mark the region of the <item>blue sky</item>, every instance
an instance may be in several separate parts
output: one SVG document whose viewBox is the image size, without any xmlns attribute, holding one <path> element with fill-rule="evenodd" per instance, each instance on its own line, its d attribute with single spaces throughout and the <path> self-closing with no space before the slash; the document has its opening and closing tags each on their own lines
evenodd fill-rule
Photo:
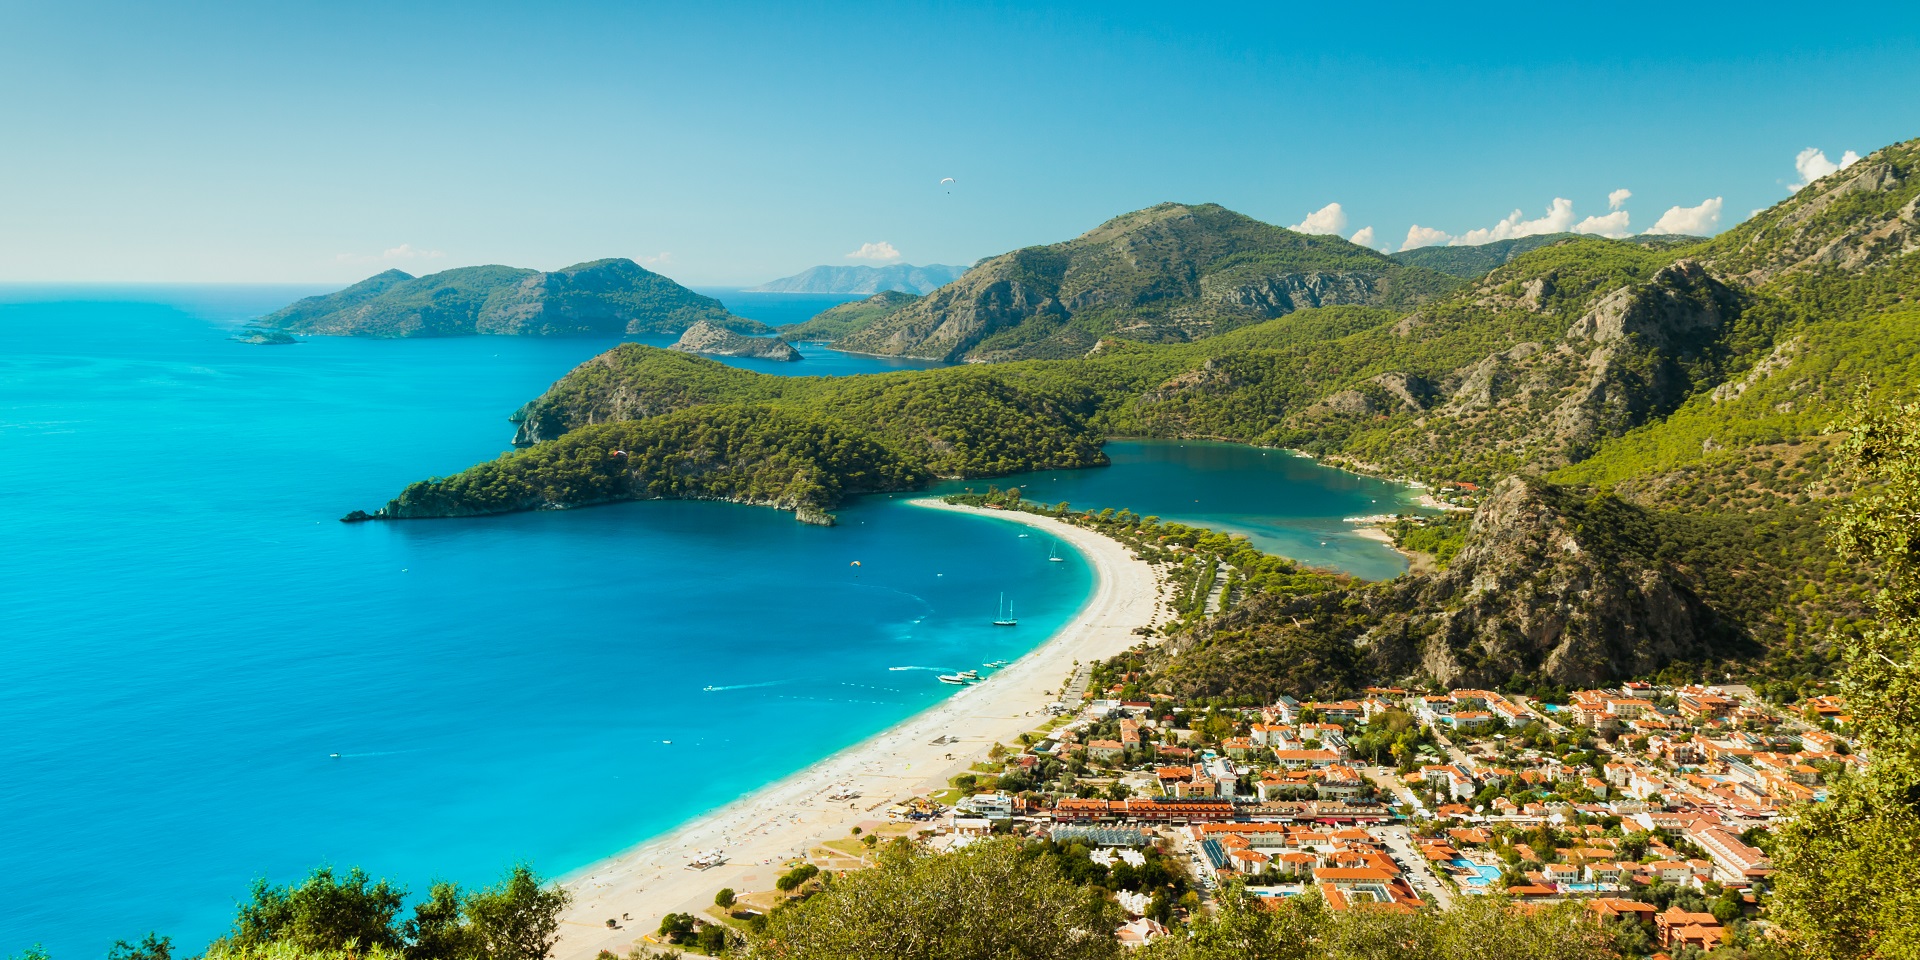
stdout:
<svg viewBox="0 0 1920 960">
<path fill-rule="evenodd" d="M 1581 12 L 1560 4 L 1135 6 L 644 4 L 33 4 L 0 0 L 0 280 L 350 281 L 393 265 L 417 273 L 488 261 L 543 268 L 624 255 L 694 285 L 757 282 L 820 263 L 888 262 L 847 257 L 867 244 L 912 263 L 962 263 L 1019 246 L 1068 238 L 1115 214 L 1164 200 L 1213 201 L 1284 226 L 1339 202 L 1316 222 L 1397 250 L 1415 225 L 1457 239 L 1497 234 L 1510 212 L 1574 224 L 1610 214 L 1609 194 L 1625 188 L 1626 230 L 1646 231 L 1673 207 L 1696 210 L 1669 224 L 1722 230 L 1790 193 L 1801 151 L 1817 147 L 1831 162 L 1920 134 L 1920 3 L 1779 7 L 1663 3 Z"/>
</svg>

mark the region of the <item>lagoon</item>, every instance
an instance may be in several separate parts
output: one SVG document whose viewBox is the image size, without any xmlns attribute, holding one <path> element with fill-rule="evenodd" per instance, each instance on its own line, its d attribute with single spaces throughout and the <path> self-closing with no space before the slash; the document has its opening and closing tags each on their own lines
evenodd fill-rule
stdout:
<svg viewBox="0 0 1920 960">
<path fill-rule="evenodd" d="M 159 930 L 193 951 L 221 932 L 253 877 L 291 881 L 316 864 L 359 865 L 420 892 L 435 878 L 484 884 L 517 859 L 555 875 L 607 856 L 872 734 L 952 693 L 933 674 L 1020 655 L 1065 621 L 1091 592 L 1084 562 L 1047 563 L 1052 537 L 869 497 L 844 507 L 837 528 L 808 527 L 777 511 L 710 503 L 649 503 L 473 520 L 340 525 L 344 511 L 377 505 L 413 478 L 456 470 L 508 448 L 508 413 L 612 341 L 491 338 L 385 341 L 318 337 L 293 346 L 250 346 L 225 340 L 233 326 L 313 290 L 281 287 L 34 287 L 0 287 L 0 625 L 0 867 L 12 892 L 0 911 L 0 956 L 41 941 L 58 957 L 98 956 L 114 940 Z M 1159 502 L 1177 492 L 1272 526 L 1334 523 L 1367 489 L 1324 467 L 1245 479 L 1196 445 L 1114 444 L 1114 468 L 1062 475 L 1057 497 L 1181 516 Z M 1019 606 L 1017 631 L 989 626 L 999 592 Z M 1261 498 L 1293 505 L 1259 513 Z"/>
</svg>

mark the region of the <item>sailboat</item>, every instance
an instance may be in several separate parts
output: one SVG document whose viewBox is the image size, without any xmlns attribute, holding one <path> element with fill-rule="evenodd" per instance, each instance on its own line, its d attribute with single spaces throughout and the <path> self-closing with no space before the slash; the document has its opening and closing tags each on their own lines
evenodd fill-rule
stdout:
<svg viewBox="0 0 1920 960">
<path fill-rule="evenodd" d="M 1018 621 L 1013 615 L 1010 605 L 1005 603 L 1004 592 L 1000 596 L 1000 611 L 997 619 L 992 624 L 996 626 L 1016 626 Z"/>
<path fill-rule="evenodd" d="M 1057 553 L 1057 546 L 1050 546 L 1050 554 L 1048 558 L 1050 562 L 1064 562 L 1064 558 L 1060 557 Z"/>
</svg>

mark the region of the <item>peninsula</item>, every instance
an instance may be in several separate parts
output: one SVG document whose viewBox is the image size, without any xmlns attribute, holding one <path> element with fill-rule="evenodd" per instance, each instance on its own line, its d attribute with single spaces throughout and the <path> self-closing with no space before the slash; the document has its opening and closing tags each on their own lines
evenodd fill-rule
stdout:
<svg viewBox="0 0 1920 960">
<path fill-rule="evenodd" d="M 702 319 L 690 327 L 668 349 L 685 353 L 754 358 L 791 362 L 803 359 L 800 353 L 785 340 L 773 337 L 749 337 L 718 326 Z"/>
</svg>

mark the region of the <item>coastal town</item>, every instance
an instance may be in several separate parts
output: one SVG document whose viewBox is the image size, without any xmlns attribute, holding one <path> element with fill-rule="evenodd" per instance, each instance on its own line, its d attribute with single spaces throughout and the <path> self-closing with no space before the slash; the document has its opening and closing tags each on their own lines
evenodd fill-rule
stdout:
<svg viewBox="0 0 1920 960">
<path fill-rule="evenodd" d="M 804 896 L 820 872 L 861 869 L 881 844 L 904 841 L 947 852 L 996 836 L 1017 836 L 1083 866 L 1077 875 L 1109 891 L 1131 919 L 1113 933 L 1126 946 L 1154 942 L 1229 885 L 1265 899 L 1319 896 L 1330 910 L 1448 908 L 1464 898 L 1498 894 L 1526 904 L 1577 901 L 1628 955 L 1678 958 L 1764 935 L 1770 823 L 1790 804 L 1822 798 L 1826 780 L 1863 762 L 1848 743 L 1845 704 L 1827 695 L 1782 708 L 1739 686 L 1664 686 L 1640 682 L 1543 698 L 1491 690 L 1370 688 L 1347 700 L 1303 702 L 1287 695 L 1260 705 L 1183 702 L 1164 694 L 1139 695 L 1125 657 L 1077 670 L 1040 724 L 930 794 L 897 798 L 842 839 L 818 844 L 788 863 L 775 890 L 729 891 L 703 916 L 676 915 L 649 941 L 698 944 L 696 930 L 713 929 L 706 942 L 722 945 L 728 925 L 751 928 L 783 903 Z"/>
</svg>

